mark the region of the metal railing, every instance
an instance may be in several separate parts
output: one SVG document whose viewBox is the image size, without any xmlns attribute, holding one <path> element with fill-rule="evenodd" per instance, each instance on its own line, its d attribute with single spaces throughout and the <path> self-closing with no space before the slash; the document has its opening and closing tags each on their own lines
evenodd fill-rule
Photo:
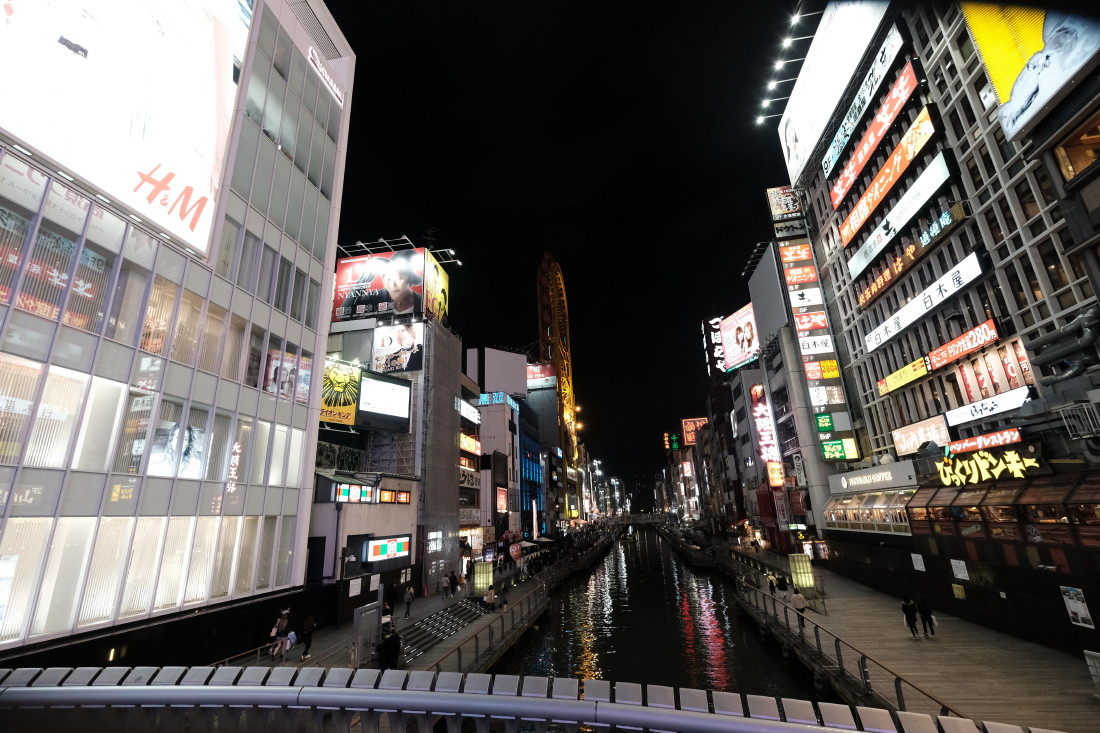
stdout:
<svg viewBox="0 0 1100 733">
<path fill-rule="evenodd" d="M 791 605 L 763 590 L 743 584 L 738 592 L 741 599 L 752 606 L 773 622 L 773 631 L 776 626 L 784 632 L 787 640 L 809 652 L 813 659 L 846 682 L 855 682 L 863 694 L 877 698 L 882 705 L 898 711 L 919 712 L 945 716 L 963 717 L 957 710 L 819 625 L 804 614 L 799 614 Z"/>
</svg>

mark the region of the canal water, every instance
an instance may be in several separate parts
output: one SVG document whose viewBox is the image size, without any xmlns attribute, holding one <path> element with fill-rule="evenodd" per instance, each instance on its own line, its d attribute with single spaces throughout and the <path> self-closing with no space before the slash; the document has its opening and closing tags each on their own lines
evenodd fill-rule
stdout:
<svg viewBox="0 0 1100 733">
<path fill-rule="evenodd" d="M 784 660 L 777 642 L 762 639 L 758 628 L 748 616 L 736 617 L 733 586 L 718 573 L 705 570 L 693 571 L 654 529 L 631 532 L 637 542 L 616 544 L 589 576 L 577 575 L 560 588 L 538 630 L 527 635 L 491 672 L 501 674 L 584 678 L 717 690 L 778 697 L 834 700 L 815 693 L 811 673 L 796 661 Z"/>
</svg>

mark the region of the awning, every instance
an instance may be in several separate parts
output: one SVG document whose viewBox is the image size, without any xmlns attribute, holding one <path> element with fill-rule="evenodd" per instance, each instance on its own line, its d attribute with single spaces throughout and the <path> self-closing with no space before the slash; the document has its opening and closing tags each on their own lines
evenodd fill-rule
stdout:
<svg viewBox="0 0 1100 733">
<path fill-rule="evenodd" d="M 951 488 L 938 489 L 936 494 L 927 502 L 927 507 L 932 507 L 951 506 L 959 492 L 955 489 Z"/>
<path fill-rule="evenodd" d="M 906 506 L 908 508 L 916 508 L 928 506 L 928 501 L 934 496 L 938 489 L 934 487 L 928 488 L 921 488 L 916 491 Z"/>
<path fill-rule="evenodd" d="M 526 541 L 520 541 L 520 546 L 525 548 L 528 547 L 534 547 L 539 546 L 535 543 Z"/>
<path fill-rule="evenodd" d="M 538 536 L 540 537 L 535 538 L 536 542 L 552 542 L 554 541 L 544 536 Z"/>
<path fill-rule="evenodd" d="M 1071 504 L 1081 504 L 1100 503 L 1100 473 L 1087 474 L 1070 496 L 1066 499 L 1066 503 Z"/>
<path fill-rule="evenodd" d="M 1016 500 L 1017 504 L 1031 505 L 1046 504 L 1061 504 L 1080 478 L 1080 474 L 1071 474 L 1063 475 L 1055 474 L 1036 478 L 1029 482 L 1026 488 Z"/>
<path fill-rule="evenodd" d="M 953 506 L 976 506 L 980 504 L 987 491 L 986 487 L 970 488 L 959 491 L 953 503 Z"/>
<path fill-rule="evenodd" d="M 982 506 L 1012 506 L 1015 502 L 1015 498 L 1026 484 L 1026 481 L 1019 480 L 995 485 L 991 485 L 981 503 Z"/>
</svg>

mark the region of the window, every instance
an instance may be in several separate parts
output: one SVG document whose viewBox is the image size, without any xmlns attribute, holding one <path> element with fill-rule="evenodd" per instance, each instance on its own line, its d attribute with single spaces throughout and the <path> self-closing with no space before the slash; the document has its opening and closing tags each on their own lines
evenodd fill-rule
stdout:
<svg viewBox="0 0 1100 733">
<path fill-rule="evenodd" d="M 215 414 L 212 429 L 211 439 L 209 443 L 210 447 L 205 478 L 209 481 L 219 481 L 223 479 L 229 458 L 232 452 L 230 442 L 230 433 L 231 417 L 227 414 L 219 412 Z"/>
<path fill-rule="evenodd" d="M 204 300 L 201 296 L 185 289 L 181 301 L 174 327 L 174 334 L 171 350 L 171 359 L 182 364 L 193 365 L 198 348 L 198 344 L 202 323 L 202 311 Z"/>
<path fill-rule="evenodd" d="M 201 339 L 197 367 L 209 373 L 218 374 L 219 357 L 222 339 L 225 333 L 227 313 L 224 309 L 210 301 L 207 306 L 207 313 Z"/>
<path fill-rule="evenodd" d="M 308 351 L 303 351 L 298 369 L 298 374 L 296 390 L 294 398 L 299 404 L 308 404 L 313 365 L 312 364 L 313 353 Z"/>
<path fill-rule="evenodd" d="M 255 295 L 265 302 L 270 304 L 272 301 L 272 295 L 274 288 L 274 283 L 276 264 L 278 260 L 278 256 L 274 249 L 264 244 L 260 263 L 259 278 Z"/>
<path fill-rule="evenodd" d="M 80 235 L 79 231 L 75 232 L 49 219 L 51 211 L 67 212 L 77 207 L 89 208 L 88 200 L 55 182 L 51 185 L 48 199 L 20 287 L 20 297 L 15 301 L 18 308 L 55 321 L 59 318 L 61 301 L 69 288 L 70 274 L 77 249 L 76 241 Z M 78 203 L 68 203 L 68 196 L 74 197 Z M 81 223 L 84 217 L 81 213 Z"/>
<path fill-rule="evenodd" d="M 1097 162 L 1097 151 L 1100 147 L 1100 112 L 1098 112 L 1079 128 L 1075 131 L 1060 145 L 1053 150 L 1059 166 L 1064 181 L 1071 181 Z"/>
<path fill-rule="evenodd" d="M 67 325 L 95 333 L 99 333 L 104 321 L 108 288 L 116 258 L 111 252 L 88 241 L 78 261 L 63 321 Z"/>
<path fill-rule="evenodd" d="M 155 586 L 156 573 L 161 546 L 161 537 L 167 520 L 163 517 L 142 517 L 137 520 L 135 532 L 129 553 L 129 561 L 125 573 L 125 584 L 118 617 L 123 618 L 146 613 L 150 608 Z"/>
<path fill-rule="evenodd" d="M 154 399 L 152 395 L 142 390 L 130 389 L 115 451 L 114 472 L 128 474 L 135 474 L 139 472 L 141 460 L 145 451 L 149 421 L 152 414 Z"/>
<path fill-rule="evenodd" d="M 77 623 L 78 628 L 108 621 L 112 619 L 116 599 L 130 551 L 130 540 L 134 520 L 129 517 L 104 517 L 99 520 Z"/>
<path fill-rule="evenodd" d="M 235 258 L 239 250 L 239 242 L 241 226 L 227 217 L 224 221 L 218 252 L 218 258 L 215 265 L 215 273 L 227 279 L 232 279 Z"/>
<path fill-rule="evenodd" d="M 239 316 L 234 314 L 231 319 L 225 347 L 221 373 L 223 377 L 239 382 L 241 378 L 242 355 L 245 331 L 247 327 L 246 321 Z"/>
<path fill-rule="evenodd" d="M 263 349 L 265 337 L 265 332 L 258 327 L 253 326 L 249 340 L 248 360 L 244 384 L 251 387 L 260 388 L 260 376 L 263 359 Z"/>
<path fill-rule="evenodd" d="M 305 298 L 306 283 L 309 281 L 306 275 L 302 270 L 298 269 L 295 272 L 289 314 L 292 318 L 299 321 L 303 320 L 302 313 L 303 305 Z"/>
<path fill-rule="evenodd" d="M 181 441 L 185 432 L 181 424 L 183 413 L 183 405 L 175 400 L 165 399 L 161 403 L 159 416 L 151 440 L 151 447 L 146 473 L 151 476 L 174 476 L 179 461 L 181 450 Z"/>
<path fill-rule="evenodd" d="M 155 278 L 146 308 L 145 318 L 142 328 L 139 347 L 143 350 L 159 355 L 164 355 L 168 333 L 168 327 L 171 322 L 173 310 L 178 292 L 178 287 L 176 283 L 163 276 L 158 274 Z"/>
<path fill-rule="evenodd" d="M 243 518 L 241 535 L 238 545 L 239 552 L 237 560 L 235 589 L 236 593 L 241 594 L 249 592 L 252 588 L 253 569 L 259 528 L 259 517 L 252 516 Z"/>
<path fill-rule="evenodd" d="M 0 353 L 0 393 L 14 405 L 26 405 L 25 409 L 5 409 L 0 416 L 0 463 L 13 464 L 18 462 L 23 444 L 23 432 L 30 419 L 30 408 L 36 396 L 38 384 L 44 368 L 42 364 L 15 356 Z"/>
<path fill-rule="evenodd" d="M 293 264 L 285 258 L 280 258 L 275 294 L 274 305 L 280 312 L 287 313 L 289 308 L 290 295 L 294 271 Z"/>
<path fill-rule="evenodd" d="M 60 468 L 66 465 L 67 452 L 82 408 L 89 376 L 57 366 L 51 366 L 47 377 L 44 391 L 28 441 L 24 464 L 30 466 L 53 468 Z"/>
</svg>

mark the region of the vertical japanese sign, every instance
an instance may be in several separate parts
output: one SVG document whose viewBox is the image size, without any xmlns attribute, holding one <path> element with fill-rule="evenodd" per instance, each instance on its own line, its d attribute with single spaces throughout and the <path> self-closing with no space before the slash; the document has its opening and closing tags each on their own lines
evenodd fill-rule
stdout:
<svg viewBox="0 0 1100 733">
<path fill-rule="evenodd" d="M 752 412 L 757 435 L 760 456 L 762 461 L 766 465 L 768 485 L 774 488 L 785 487 L 785 475 L 775 427 L 765 385 L 761 383 L 753 384 L 750 390 Z"/>
<path fill-rule="evenodd" d="M 824 460 L 858 460 L 859 453 L 852 427 L 839 365 L 824 301 L 812 245 L 808 239 L 797 239 L 781 243 L 778 249 L 800 352 L 804 375 L 806 379 L 822 452 Z"/>
</svg>

